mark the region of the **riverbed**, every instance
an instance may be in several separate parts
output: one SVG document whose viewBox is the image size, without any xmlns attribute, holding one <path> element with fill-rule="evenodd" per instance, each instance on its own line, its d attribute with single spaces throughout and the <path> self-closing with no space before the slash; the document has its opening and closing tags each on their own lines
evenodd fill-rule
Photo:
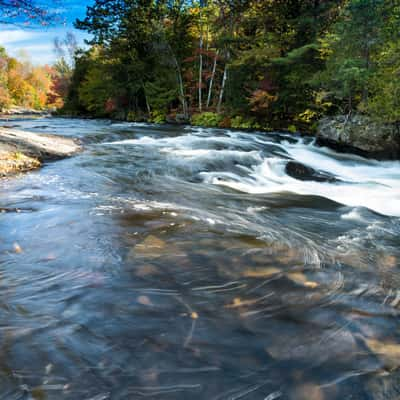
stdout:
<svg viewBox="0 0 400 400">
<path fill-rule="evenodd" d="M 285 133 L 250 133 L 218 129 L 74 119 L 44 118 L 7 122 L 18 129 L 80 138 L 85 150 L 74 157 L 44 165 L 43 169 L 0 181 L 0 208 L 10 210 L 0 215 L 0 399 L 65 399 L 78 400 L 161 399 L 264 400 L 399 399 L 400 391 L 400 162 L 380 162 L 315 146 L 312 139 Z M 287 173 L 287 163 L 296 161 L 318 172 L 318 178 L 295 179 Z"/>
</svg>

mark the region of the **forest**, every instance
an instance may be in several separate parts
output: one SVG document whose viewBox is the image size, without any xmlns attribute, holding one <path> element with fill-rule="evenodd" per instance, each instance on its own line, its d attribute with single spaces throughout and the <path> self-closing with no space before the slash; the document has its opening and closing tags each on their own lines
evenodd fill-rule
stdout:
<svg viewBox="0 0 400 400">
<path fill-rule="evenodd" d="M 65 80 L 66 75 L 65 70 L 59 69 L 62 64 L 51 66 L 34 66 L 28 59 L 24 60 L 9 56 L 6 52 L 4 48 L 0 47 L 0 110 L 6 110 L 14 106 L 17 106 L 35 110 L 54 109 L 60 108 L 63 104 L 63 98 L 66 94 L 68 89 L 68 80 Z M 62 87 L 62 79 L 64 83 L 64 87 Z"/>
<path fill-rule="evenodd" d="M 400 400 L 400 0 L 78 0 L 0 0 L 0 83 L 0 400 Z M 8 40 L 12 34 L 26 39 Z"/>
<path fill-rule="evenodd" d="M 400 71 L 399 0 L 256 0 L 204 0 L 196 1 L 174 0 L 96 0 L 87 9 L 85 18 L 76 20 L 75 27 L 88 33 L 90 38 L 85 48 L 69 47 L 69 58 L 61 50 L 54 66 L 36 67 L 8 56 L 4 50 L 0 50 L 0 108 L 19 105 L 40 109 L 56 107 L 58 114 L 136 121 L 163 122 L 190 122 L 197 125 L 270 130 L 279 129 L 314 131 L 322 116 L 364 114 L 380 122 L 397 123 L 400 119 L 400 81 L 397 77 Z"/>
<path fill-rule="evenodd" d="M 386 122 L 397 122 L 400 118 L 400 80 L 396 78 L 400 70 L 400 39 L 399 34 L 400 2 L 396 0 L 302 0 L 203 0 L 196 2 L 176 0 L 97 0 L 87 9 L 86 18 L 76 21 L 76 27 L 92 35 L 89 49 L 76 52 L 74 70 L 69 79 L 69 88 L 62 112 L 71 115 L 86 115 L 137 121 L 146 120 L 159 123 L 166 121 L 190 121 L 194 124 L 238 128 L 273 129 L 279 128 L 312 130 L 323 115 L 361 113 Z"/>
</svg>

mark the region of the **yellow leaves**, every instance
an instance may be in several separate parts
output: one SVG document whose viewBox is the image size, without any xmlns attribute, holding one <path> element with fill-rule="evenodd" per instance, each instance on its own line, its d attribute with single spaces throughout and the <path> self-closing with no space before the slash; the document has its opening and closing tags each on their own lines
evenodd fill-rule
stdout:
<svg viewBox="0 0 400 400">
<path fill-rule="evenodd" d="M 47 104 L 47 95 L 50 91 L 52 84 L 52 78 L 48 67 L 35 67 L 28 62 L 21 62 L 15 59 L 7 58 L 7 88 L 7 94 L 14 105 L 32 108 L 44 108 Z"/>
<path fill-rule="evenodd" d="M 305 110 L 305 111 L 297 115 L 296 120 L 299 121 L 306 123 L 310 123 L 318 117 L 318 113 L 312 110 L 308 109 Z"/>
</svg>

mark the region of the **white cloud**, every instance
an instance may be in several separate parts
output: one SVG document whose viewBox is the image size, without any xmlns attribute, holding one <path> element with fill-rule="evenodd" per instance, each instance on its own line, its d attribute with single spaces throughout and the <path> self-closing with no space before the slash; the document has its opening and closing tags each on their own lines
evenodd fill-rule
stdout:
<svg viewBox="0 0 400 400">
<path fill-rule="evenodd" d="M 63 38 L 68 30 L 72 30 L 67 28 L 51 28 L 46 30 L 36 31 L 38 30 L 11 29 L 0 24 L 0 46 L 5 47 L 7 51 L 11 56 L 18 57 L 21 51 L 29 56 L 34 64 L 51 64 L 56 60 L 56 56 L 54 52 L 54 38 L 57 37 Z M 79 45 L 83 45 L 84 38 L 88 36 L 79 31 L 75 31 Z M 6 28 L 2 30 L 1 28 Z"/>
<path fill-rule="evenodd" d="M 27 55 L 30 60 L 35 64 L 39 65 L 48 64 L 52 64 L 56 59 L 55 53 L 54 53 L 52 44 L 39 44 L 35 45 L 28 45 L 21 47 L 13 47 L 7 48 L 8 53 L 12 56 L 17 58 L 21 58 L 21 55 Z"/>
<path fill-rule="evenodd" d="M 30 31 L 24 30 L 14 30 L 8 29 L 10 30 L 0 30 L 0 45 L 4 46 L 20 42 L 35 40 L 45 37 L 47 33 L 41 32 Z"/>
</svg>

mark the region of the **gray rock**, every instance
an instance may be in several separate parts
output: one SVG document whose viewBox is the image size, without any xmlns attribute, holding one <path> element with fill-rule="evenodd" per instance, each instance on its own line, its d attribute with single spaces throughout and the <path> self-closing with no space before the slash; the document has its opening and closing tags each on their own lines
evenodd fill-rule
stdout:
<svg viewBox="0 0 400 400">
<path fill-rule="evenodd" d="M 327 146 L 339 151 L 348 152 L 352 152 L 363 156 L 386 160 L 400 159 L 400 131 L 399 126 L 392 124 L 385 124 L 376 122 L 367 117 L 358 115 L 352 116 L 350 119 L 342 115 L 334 117 L 326 117 L 321 120 L 318 127 L 317 144 Z"/>
<path fill-rule="evenodd" d="M 80 145 L 72 139 L 56 135 L 47 135 L 21 131 L 5 128 L 0 128 L 0 177 L 8 176 L 38 168 L 40 167 L 42 162 L 52 160 L 68 157 L 80 151 L 81 149 Z"/>
<path fill-rule="evenodd" d="M 75 140 L 57 135 L 41 134 L 10 129 L 0 128 L 0 150 L 5 151 L 9 151 L 20 152 L 26 155 L 37 158 L 42 161 L 64 158 L 72 155 L 80 151 L 81 147 Z"/>
<path fill-rule="evenodd" d="M 310 181 L 325 182 L 334 183 L 340 181 L 336 177 L 326 172 L 322 171 L 317 171 L 310 167 L 295 161 L 289 161 L 285 167 L 285 172 L 290 176 L 298 180 L 306 181 Z"/>
</svg>

